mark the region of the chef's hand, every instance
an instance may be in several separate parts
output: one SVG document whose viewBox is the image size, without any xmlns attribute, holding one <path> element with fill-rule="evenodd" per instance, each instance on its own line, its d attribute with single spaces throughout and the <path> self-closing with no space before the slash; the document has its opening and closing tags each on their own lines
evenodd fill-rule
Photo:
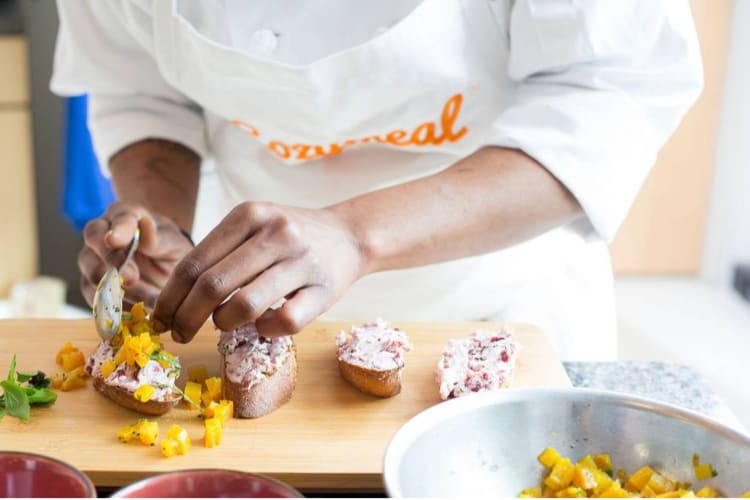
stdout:
<svg viewBox="0 0 750 500">
<path fill-rule="evenodd" d="M 211 314 L 216 327 L 229 331 L 253 320 L 262 335 L 269 337 L 294 334 L 333 304 L 363 272 L 363 258 L 356 240 L 347 224 L 335 213 L 326 209 L 313 210 L 265 203 L 245 202 L 235 207 L 203 241 L 180 261 L 159 296 L 153 314 L 157 331 L 172 330 L 172 337 L 179 342 L 189 342 Z M 280 299 L 287 299 L 280 308 L 271 309 Z"/>
<path fill-rule="evenodd" d="M 136 228 L 140 227 L 141 237 L 139 246 L 133 258 L 121 274 L 125 291 L 125 306 L 129 308 L 136 302 L 144 301 L 148 307 L 152 307 L 158 295 L 178 261 L 193 248 L 187 237 L 181 233 L 177 225 L 167 218 L 151 212 L 141 206 L 116 201 L 102 216 L 89 222 L 84 229 L 84 246 L 78 255 L 78 264 L 81 274 L 81 289 L 87 301 L 91 306 L 96 287 L 104 273 L 111 267 L 119 267 L 123 262 Z"/>
</svg>

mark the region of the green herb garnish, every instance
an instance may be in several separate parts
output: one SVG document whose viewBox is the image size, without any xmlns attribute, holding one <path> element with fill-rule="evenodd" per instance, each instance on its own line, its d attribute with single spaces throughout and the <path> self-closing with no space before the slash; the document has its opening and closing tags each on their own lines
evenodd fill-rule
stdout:
<svg viewBox="0 0 750 500">
<path fill-rule="evenodd" d="M 30 405 L 48 405 L 54 403 L 57 398 L 57 394 L 49 389 L 50 380 L 42 371 L 30 372 L 16 372 L 16 355 L 12 359 L 7 379 L 0 381 L 0 386 L 3 392 L 0 396 L 0 420 L 5 413 L 25 421 L 30 420 Z"/>
</svg>

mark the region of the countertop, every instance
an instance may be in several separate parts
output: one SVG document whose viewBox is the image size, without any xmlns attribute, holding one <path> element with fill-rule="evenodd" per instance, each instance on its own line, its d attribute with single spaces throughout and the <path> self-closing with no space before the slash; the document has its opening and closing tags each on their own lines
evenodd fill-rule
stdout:
<svg viewBox="0 0 750 500">
<path fill-rule="evenodd" d="M 672 363 L 623 361 L 619 362 L 563 362 L 564 367 L 574 387 L 609 390 L 637 395 L 668 403 L 698 412 L 743 432 L 747 431 L 728 407 L 711 387 L 708 381 L 697 371 L 687 366 Z"/>
</svg>

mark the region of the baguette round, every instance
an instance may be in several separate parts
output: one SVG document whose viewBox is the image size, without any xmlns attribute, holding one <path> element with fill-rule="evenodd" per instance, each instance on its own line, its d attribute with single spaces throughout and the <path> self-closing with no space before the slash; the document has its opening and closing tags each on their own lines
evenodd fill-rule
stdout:
<svg viewBox="0 0 750 500">
<path fill-rule="evenodd" d="M 296 359 L 296 352 L 293 345 L 290 354 L 279 369 L 271 375 L 266 377 L 251 387 L 247 387 L 241 383 L 232 382 L 227 375 L 225 356 L 222 355 L 223 377 L 222 385 L 224 398 L 233 401 L 234 418 L 256 418 L 271 413 L 290 400 L 296 385 L 298 367 Z"/>
<path fill-rule="evenodd" d="M 94 387 L 99 393 L 120 405 L 128 409 L 142 414 L 154 416 L 163 415 L 173 408 L 180 401 L 181 397 L 175 395 L 170 399 L 165 401 L 151 400 L 146 402 L 142 402 L 134 398 L 133 393 L 122 388 L 106 384 L 102 378 L 94 377 L 93 383 Z"/>
<path fill-rule="evenodd" d="M 338 364 L 340 372 L 343 378 L 360 391 L 367 394 L 383 398 L 393 397 L 401 392 L 401 376 L 402 368 L 395 368 L 384 370 L 376 370 L 349 363 L 339 359 Z"/>
</svg>

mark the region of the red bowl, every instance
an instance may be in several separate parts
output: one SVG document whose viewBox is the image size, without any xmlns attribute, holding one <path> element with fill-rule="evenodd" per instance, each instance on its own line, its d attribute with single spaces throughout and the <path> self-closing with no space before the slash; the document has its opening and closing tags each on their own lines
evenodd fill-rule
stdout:
<svg viewBox="0 0 750 500">
<path fill-rule="evenodd" d="M 270 478 L 259 475 L 237 471 L 216 469 L 194 469 L 165 473 L 147 478 L 122 489 L 114 493 L 113 497 L 120 498 L 214 498 L 218 497 L 231 498 L 243 497 L 268 498 L 288 498 L 303 497 L 300 493 L 290 486 Z"/>
<path fill-rule="evenodd" d="M 80 471 L 72 466 L 56 459 L 32 453 L 8 451 L 0 451 L 0 498 L 17 498 L 21 497 L 44 498 L 56 497 L 71 498 L 96 498 L 96 490 L 90 479 Z"/>
</svg>

